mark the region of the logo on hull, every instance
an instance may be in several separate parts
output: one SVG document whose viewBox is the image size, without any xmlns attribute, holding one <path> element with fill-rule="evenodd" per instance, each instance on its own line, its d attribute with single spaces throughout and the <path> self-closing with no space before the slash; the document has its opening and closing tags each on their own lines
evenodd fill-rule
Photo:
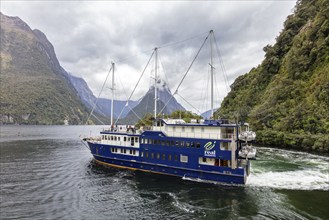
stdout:
<svg viewBox="0 0 329 220">
<path fill-rule="evenodd" d="M 215 148 L 216 142 L 217 141 L 211 142 L 213 141 L 211 141 L 207 142 L 204 146 L 205 150 L 204 152 L 204 156 L 211 157 L 216 157 L 216 150 L 212 150 Z"/>
</svg>

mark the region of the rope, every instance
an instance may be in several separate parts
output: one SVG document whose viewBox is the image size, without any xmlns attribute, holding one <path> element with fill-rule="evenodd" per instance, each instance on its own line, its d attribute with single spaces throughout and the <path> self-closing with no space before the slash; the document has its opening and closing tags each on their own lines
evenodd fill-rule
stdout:
<svg viewBox="0 0 329 220">
<path fill-rule="evenodd" d="M 120 118 L 123 111 L 126 106 L 130 107 L 129 106 L 129 102 L 137 87 L 140 81 L 146 70 L 146 69 L 148 66 L 155 52 L 155 51 L 154 49 L 143 71 L 139 79 L 132 92 L 127 101 L 125 106 L 121 111 L 118 118 L 116 119 L 115 124 L 116 124 L 119 118 Z"/>
<path fill-rule="evenodd" d="M 215 40 L 216 50 L 217 52 L 220 65 L 223 72 L 224 79 L 227 91 L 228 93 L 229 89 L 229 85 L 227 76 L 226 71 L 223 60 L 222 61 L 222 57 L 217 43 L 215 36 L 213 36 L 214 42 Z"/>
<path fill-rule="evenodd" d="M 136 115 L 134 116 L 137 116 L 139 120 L 142 120 L 142 118 L 140 118 L 134 110 L 129 106 L 128 106 L 131 111 Z"/>
<path fill-rule="evenodd" d="M 211 33 L 210 31 L 209 33 L 202 44 L 197 53 L 192 62 L 188 68 L 182 79 L 176 89 L 173 96 L 171 96 L 169 100 L 166 103 L 159 113 L 160 115 L 161 113 L 165 108 L 170 101 L 171 101 L 175 94 L 178 94 L 178 90 L 181 85 L 183 82 L 188 73 L 195 61 L 199 54 L 201 50 L 205 44 L 207 40 Z"/>
<path fill-rule="evenodd" d="M 98 101 L 103 90 L 106 84 L 108 78 L 112 70 L 112 67 L 114 66 L 111 66 L 110 70 L 109 70 L 105 80 L 102 87 L 100 92 L 95 102 L 91 112 L 90 113 L 86 121 L 85 125 L 87 125 L 88 122 L 90 118 L 93 113 L 93 111 L 94 111 Z M 104 124 L 103 121 L 102 123 Z"/>
<path fill-rule="evenodd" d="M 185 99 L 184 100 L 184 96 L 183 98 L 180 94 L 177 93 L 178 97 L 179 96 L 188 104 L 193 108 L 200 114 L 202 113 L 190 103 Z"/>
</svg>

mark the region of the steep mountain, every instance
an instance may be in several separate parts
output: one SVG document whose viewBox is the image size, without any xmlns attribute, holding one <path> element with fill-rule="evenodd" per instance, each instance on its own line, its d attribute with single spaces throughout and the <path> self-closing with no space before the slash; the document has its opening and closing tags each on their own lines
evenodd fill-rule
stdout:
<svg viewBox="0 0 329 220">
<path fill-rule="evenodd" d="M 265 57 L 262 63 L 248 73 L 237 78 L 231 86 L 231 91 L 224 100 L 216 115 L 226 117 L 233 115 L 241 120 L 250 122 L 253 129 L 257 131 L 257 139 L 260 144 L 267 145 L 293 148 L 328 153 L 329 149 L 329 0 L 302 0 L 297 2 L 294 13 L 288 16 L 284 24 L 284 28 L 276 39 L 274 46 L 268 45 L 264 48 Z"/>
<path fill-rule="evenodd" d="M 94 95 L 88 86 L 84 79 L 69 74 L 69 77 L 70 81 L 78 93 L 79 96 L 83 103 L 90 109 L 92 109 L 97 98 Z M 109 118 L 111 114 L 111 101 L 110 99 L 100 98 L 97 102 L 97 107 L 95 108 L 95 112 L 104 117 L 108 117 Z M 114 118 L 116 118 L 120 116 L 120 118 L 124 118 L 126 116 L 130 109 L 128 108 L 124 108 L 125 104 L 126 106 L 126 101 L 116 100 L 114 100 Z M 138 103 L 138 101 L 129 101 L 129 105 L 131 108 L 135 107 Z"/>
<path fill-rule="evenodd" d="M 143 97 L 139 103 L 134 107 L 132 109 L 127 115 L 124 119 L 123 122 L 133 124 L 137 122 L 139 118 L 138 117 L 142 118 L 148 113 L 154 114 L 154 94 L 155 96 L 154 86 L 151 86 L 148 91 Z M 161 80 L 160 79 L 157 83 L 158 98 L 157 107 L 157 112 L 161 111 L 164 106 L 168 101 L 168 103 L 162 112 L 164 114 L 168 115 L 177 110 L 185 110 L 185 108 L 177 102 L 177 101 L 173 96 L 165 81 Z"/>
<path fill-rule="evenodd" d="M 20 18 L 6 16 L 1 13 L 1 37 L 0 44 L 1 48 L 0 101 L 0 105 L 1 109 L 0 113 L 1 123 L 8 123 L 47 124 L 62 124 L 67 121 L 70 124 L 79 124 L 85 122 L 88 115 L 88 111 L 79 98 L 76 91 L 68 79 L 68 75 L 58 62 L 53 46 L 42 32 L 38 30 L 33 30 L 24 22 Z"/>
</svg>

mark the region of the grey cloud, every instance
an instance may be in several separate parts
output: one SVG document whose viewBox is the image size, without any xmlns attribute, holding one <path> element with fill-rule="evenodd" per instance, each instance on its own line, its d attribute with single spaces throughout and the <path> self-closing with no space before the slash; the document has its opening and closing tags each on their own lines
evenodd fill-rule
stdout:
<svg viewBox="0 0 329 220">
<path fill-rule="evenodd" d="M 37 28 L 44 32 L 54 46 L 61 65 L 68 71 L 75 75 L 83 77 L 97 96 L 102 83 L 105 78 L 110 66 L 110 61 L 117 61 L 118 71 L 127 91 L 132 89 L 151 54 L 154 47 L 163 46 L 159 51 L 164 73 L 173 92 L 192 60 L 209 30 L 213 28 L 225 66 L 230 85 L 237 76 L 245 73 L 261 62 L 264 54 L 262 49 L 265 45 L 273 43 L 283 26 L 283 22 L 295 4 L 295 1 L 222 1 L 134 2 L 98 1 L 68 2 L 2 2 L 2 12 L 9 15 L 19 16 L 33 28 Z M 209 51 L 206 46 L 191 70 L 191 79 L 184 82 L 180 91 L 184 97 L 191 97 L 191 102 L 198 106 L 201 99 L 192 94 L 197 90 L 201 90 L 201 83 L 195 79 L 206 79 L 209 68 Z M 150 79 L 144 79 L 142 89 L 134 97 L 141 96 L 143 91 L 150 83 Z M 224 81 L 219 77 L 223 74 L 218 72 L 218 83 L 220 88 L 225 88 Z M 228 93 L 221 89 L 220 100 Z M 199 36 L 190 40 L 174 44 L 176 42 L 193 37 Z M 150 68 L 145 74 L 149 76 L 152 72 Z M 118 88 L 118 94 L 124 94 L 122 89 Z M 118 98 L 125 99 L 122 95 Z"/>
</svg>

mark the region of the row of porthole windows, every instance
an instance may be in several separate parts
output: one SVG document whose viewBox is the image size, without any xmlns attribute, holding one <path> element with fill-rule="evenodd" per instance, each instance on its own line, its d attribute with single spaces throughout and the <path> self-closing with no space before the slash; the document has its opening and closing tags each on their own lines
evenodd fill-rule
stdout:
<svg viewBox="0 0 329 220">
<path fill-rule="evenodd" d="M 121 148 L 111 148 L 111 152 L 113 153 L 117 153 L 131 155 L 136 155 L 136 150 Z"/>
<path fill-rule="evenodd" d="M 163 154 L 151 152 L 146 151 L 141 153 L 141 156 L 148 159 L 148 158 L 152 159 L 156 159 L 160 160 L 160 159 L 164 161 L 164 160 L 173 161 L 177 162 L 179 157 L 178 156 L 177 154 L 171 155 L 173 154 L 169 154 L 161 153 Z M 180 154 L 180 162 L 184 162 L 187 163 L 188 161 L 188 156 Z"/>
<path fill-rule="evenodd" d="M 131 142 L 129 141 L 134 141 L 136 144 L 139 140 L 139 138 L 137 137 L 128 137 L 124 136 L 122 139 L 122 136 L 108 135 L 102 135 L 102 140 L 118 141 L 122 141 L 120 140 Z"/>
<path fill-rule="evenodd" d="M 141 141 L 142 144 L 150 144 L 166 146 L 171 146 L 193 148 L 200 148 L 200 144 L 199 142 L 183 141 L 164 140 L 154 139 L 146 139 L 142 138 Z"/>
</svg>

